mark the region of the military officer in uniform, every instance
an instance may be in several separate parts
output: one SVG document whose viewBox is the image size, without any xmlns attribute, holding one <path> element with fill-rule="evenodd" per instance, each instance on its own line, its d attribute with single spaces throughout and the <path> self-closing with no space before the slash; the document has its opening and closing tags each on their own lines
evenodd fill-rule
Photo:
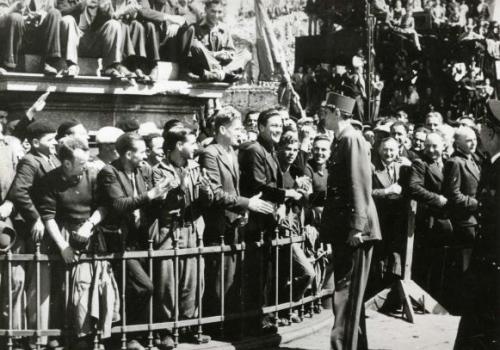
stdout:
<svg viewBox="0 0 500 350">
<path fill-rule="evenodd" d="M 478 349 L 491 350 L 498 349 L 500 342 L 500 295 L 499 291 L 500 281 L 500 100 L 490 100 L 487 104 L 487 114 L 481 126 L 480 137 L 484 150 L 491 156 L 483 165 L 478 191 L 479 208 L 478 213 L 478 231 L 470 265 L 468 270 L 466 279 L 464 305 L 465 309 L 459 327 L 454 350 L 474 350 Z"/>
<path fill-rule="evenodd" d="M 367 347 L 364 319 L 363 299 L 369 272 L 374 240 L 381 240 L 378 216 L 372 196 L 371 164 L 367 144 L 361 133 L 353 128 L 350 123 L 355 101 L 347 97 L 331 93 L 327 97 L 326 127 L 334 131 L 335 135 L 330 162 L 326 201 L 323 213 L 320 234 L 323 241 L 333 245 L 333 267 L 335 279 L 334 310 L 335 320 L 331 335 L 331 347 L 335 350 L 358 350 L 358 336 L 361 349 Z"/>
</svg>

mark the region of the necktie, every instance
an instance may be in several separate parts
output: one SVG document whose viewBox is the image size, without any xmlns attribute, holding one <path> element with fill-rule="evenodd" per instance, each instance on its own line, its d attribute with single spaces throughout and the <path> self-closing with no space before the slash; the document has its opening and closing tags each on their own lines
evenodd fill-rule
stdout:
<svg viewBox="0 0 500 350">
<path fill-rule="evenodd" d="M 133 213 L 134 218 L 134 222 L 136 226 L 137 227 L 141 226 L 140 225 L 141 218 L 140 209 L 136 209 Z M 137 198 L 138 194 L 136 183 L 135 175 L 133 174 L 131 174 L 130 179 L 132 184 L 133 190 L 133 196 Z"/>
</svg>

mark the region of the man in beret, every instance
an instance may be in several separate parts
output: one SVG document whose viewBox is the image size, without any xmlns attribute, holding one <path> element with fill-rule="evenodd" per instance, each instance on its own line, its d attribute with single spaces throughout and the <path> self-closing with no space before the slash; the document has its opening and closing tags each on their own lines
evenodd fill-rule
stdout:
<svg viewBox="0 0 500 350">
<path fill-rule="evenodd" d="M 107 126 L 102 128 L 97 131 L 95 139 L 98 149 L 98 153 L 95 159 L 88 164 L 89 168 L 94 168 L 100 170 L 105 166 L 109 164 L 119 158 L 118 154 L 115 147 L 116 140 L 124 133 L 121 129 L 111 126 Z"/>
<path fill-rule="evenodd" d="M 138 134 L 139 129 L 140 125 L 137 119 L 132 117 L 131 118 L 127 118 L 122 120 L 118 122 L 116 126 L 120 129 L 124 131 L 126 133 L 134 134 Z"/>
<path fill-rule="evenodd" d="M 500 277 L 500 100 L 490 100 L 487 104 L 487 113 L 480 130 L 480 138 L 484 149 L 490 157 L 483 165 L 478 191 L 478 228 L 476 242 L 473 250 L 471 263 L 467 272 L 464 300 L 463 304 L 465 308 L 459 327 L 454 349 L 458 350 L 481 349 L 497 349 L 500 342 L 500 301 L 499 297 Z"/>
<path fill-rule="evenodd" d="M 359 341 L 361 345 L 367 345 L 366 333 L 364 319 L 363 298 L 369 273 L 374 241 L 381 240 L 381 235 L 377 212 L 372 196 L 372 188 L 371 165 L 367 143 L 361 134 L 352 127 L 350 120 L 354 106 L 354 99 L 330 93 L 327 97 L 327 111 L 325 127 L 334 131 L 335 136 L 330 161 L 326 200 L 321 222 L 320 237 L 325 243 L 331 243 L 333 248 L 333 266 L 335 281 L 334 308 L 335 320 L 331 335 L 331 347 L 335 350 L 354 350 L 358 348 L 358 336 L 362 337 Z"/>
<path fill-rule="evenodd" d="M 72 136 L 77 137 L 84 141 L 88 141 L 89 138 L 87 130 L 81 122 L 75 119 L 71 119 L 60 124 L 57 130 L 56 140 L 59 140 L 67 136 Z"/>
<path fill-rule="evenodd" d="M 11 201 L 24 221 L 17 231 L 26 240 L 26 253 L 35 253 L 35 243 L 41 242 L 41 253 L 48 253 L 49 238 L 44 236 L 44 226 L 37 207 L 37 194 L 40 188 L 40 181 L 48 172 L 60 165 L 55 155 L 55 147 L 57 143 L 55 139 L 55 128 L 47 121 L 35 121 L 27 127 L 27 137 L 31 146 L 30 152 L 19 162 L 16 174 L 7 198 Z M 40 300 L 39 317 L 41 329 L 49 329 L 50 283 L 50 269 L 48 264 L 42 263 L 40 267 Z M 28 267 L 27 286 L 27 311 L 28 328 L 37 329 L 37 300 L 36 271 L 32 264 Z M 43 336 L 39 339 L 44 346 L 47 342 L 47 337 Z"/>
</svg>

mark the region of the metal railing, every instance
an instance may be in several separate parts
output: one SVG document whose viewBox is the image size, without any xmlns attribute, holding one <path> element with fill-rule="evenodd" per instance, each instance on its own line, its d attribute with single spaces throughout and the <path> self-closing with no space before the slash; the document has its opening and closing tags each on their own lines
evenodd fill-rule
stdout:
<svg viewBox="0 0 500 350">
<path fill-rule="evenodd" d="M 292 236 L 281 238 L 277 229 L 273 239 L 264 240 L 264 233 L 260 233 L 260 241 L 245 243 L 244 234 L 240 238 L 241 243 L 225 245 L 224 236 L 220 235 L 220 243 L 216 246 L 203 246 L 202 238 L 198 237 L 197 248 L 179 248 L 179 237 L 173 237 L 173 248 L 166 250 L 155 250 L 152 238 L 148 242 L 148 249 L 144 251 L 130 251 L 106 254 L 81 254 L 78 262 L 113 261 L 121 267 L 121 280 L 117 282 L 120 287 L 121 301 L 121 320 L 111 326 L 111 333 L 120 335 L 121 348 L 126 350 L 128 335 L 135 332 L 147 333 L 147 349 L 154 348 L 154 332 L 164 330 L 171 331 L 175 344 L 179 344 L 179 329 L 183 327 L 195 327 L 198 335 L 203 334 L 203 325 L 218 324 L 222 335 L 224 331 L 224 322 L 230 320 L 239 320 L 240 338 L 244 333 L 246 320 L 251 317 L 288 310 L 288 316 L 291 321 L 294 309 L 297 309 L 301 318 L 305 315 L 306 306 L 314 307 L 319 305 L 321 298 L 332 296 L 333 290 L 316 290 L 307 296 L 302 295 L 299 301 L 293 301 L 293 277 L 292 244 L 304 244 L 305 236 Z M 264 250 L 272 251 L 271 257 L 274 270 L 274 304 L 262 306 L 257 309 L 248 309 L 245 303 L 245 274 L 240 272 L 239 308 L 238 312 L 225 313 L 225 305 L 224 290 L 221 291 L 220 310 L 218 315 L 203 317 L 203 291 L 197 287 L 197 317 L 190 319 L 180 319 L 178 287 L 179 277 L 179 263 L 183 258 L 196 257 L 198 286 L 203 282 L 202 263 L 204 257 L 218 255 L 220 262 L 220 286 L 224 289 L 224 263 L 226 256 L 236 254 L 241 271 L 245 271 L 245 265 L 249 263 L 246 258 L 246 253 L 253 250 L 261 251 L 257 254 L 259 270 L 258 283 L 261 292 L 264 282 Z M 71 265 L 64 265 L 59 255 L 40 254 L 40 243 L 36 243 L 35 254 L 13 254 L 10 250 L 0 256 L 0 265 L 2 269 L 6 267 L 8 286 L 8 328 L 0 330 L 0 337 L 4 338 L 7 350 L 12 350 L 14 346 L 14 339 L 22 337 L 36 337 L 36 350 L 42 349 L 41 337 L 61 337 L 66 345 L 75 337 L 67 321 L 61 329 L 41 329 L 40 314 L 40 264 L 60 262 L 60 267 L 64 266 L 65 280 L 64 294 L 65 300 L 65 312 L 64 319 L 68 321 L 69 285 Z M 154 263 L 158 260 L 173 259 L 175 287 L 173 320 L 166 322 L 154 322 L 154 295 L 149 299 L 148 323 L 127 325 L 126 292 L 126 282 L 127 271 L 126 263 L 127 259 L 146 259 L 144 268 L 155 287 Z M 12 274 L 14 263 L 34 264 L 36 276 L 36 329 L 13 329 Z M 288 276 L 288 301 L 280 303 L 282 291 L 280 291 L 279 275 L 284 266 L 280 266 L 279 256 L 285 249 L 289 253 L 289 263 L 286 267 Z M 100 332 L 96 330 L 92 334 L 94 350 L 98 350 L 101 343 Z"/>
</svg>

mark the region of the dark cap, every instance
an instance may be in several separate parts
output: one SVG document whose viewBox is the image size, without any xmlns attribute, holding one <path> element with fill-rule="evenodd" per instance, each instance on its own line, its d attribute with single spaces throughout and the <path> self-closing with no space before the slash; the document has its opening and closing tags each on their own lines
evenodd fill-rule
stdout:
<svg viewBox="0 0 500 350">
<path fill-rule="evenodd" d="M 343 114 L 352 115 L 355 105 L 355 101 L 353 98 L 335 93 L 331 92 L 329 92 L 326 97 L 325 106 L 330 106 L 338 108 Z"/>
<path fill-rule="evenodd" d="M 117 123 L 117 127 L 125 132 L 133 132 L 138 130 L 140 126 L 139 121 L 135 118 L 128 118 L 122 120 Z"/>
<path fill-rule="evenodd" d="M 56 138 L 58 140 L 70 134 L 69 130 L 74 127 L 82 123 L 76 120 L 69 120 L 69 121 L 62 122 L 57 129 L 57 133 Z"/>
<path fill-rule="evenodd" d="M 14 244 L 16 241 L 16 233 L 9 219 L 8 221 L 0 221 L 0 252 L 5 252 L 9 250 Z"/>
<path fill-rule="evenodd" d="M 500 101 L 498 100 L 489 100 L 487 103 L 487 109 L 486 120 L 490 122 L 497 127 L 500 127 Z"/>
<path fill-rule="evenodd" d="M 55 133 L 56 131 L 55 127 L 49 122 L 47 121 L 43 121 L 37 120 L 27 126 L 26 131 L 26 135 L 29 141 L 36 138 L 37 140 L 47 134 Z"/>
</svg>

